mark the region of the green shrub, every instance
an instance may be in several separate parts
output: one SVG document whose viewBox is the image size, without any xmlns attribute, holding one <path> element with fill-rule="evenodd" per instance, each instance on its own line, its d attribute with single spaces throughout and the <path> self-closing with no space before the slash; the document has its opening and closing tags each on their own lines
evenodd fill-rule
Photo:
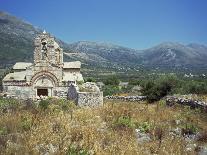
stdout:
<svg viewBox="0 0 207 155">
<path fill-rule="evenodd" d="M 61 110 L 66 111 L 68 111 L 75 108 L 76 106 L 74 102 L 66 100 L 67 99 L 60 99 L 59 102 L 59 104 L 61 108 Z"/>
<path fill-rule="evenodd" d="M 132 79 L 133 80 L 129 80 L 129 85 L 135 86 L 136 85 L 140 85 L 141 81 L 140 83 L 140 80 L 136 80 Z"/>
<path fill-rule="evenodd" d="M 13 111 L 18 109 L 22 104 L 21 102 L 15 99 L 6 99 L 0 98 L 0 110 L 4 111 L 5 109 L 9 110 L 8 109 Z"/>
<path fill-rule="evenodd" d="M 82 85 L 84 82 L 85 81 L 77 81 L 77 85 Z"/>
<path fill-rule="evenodd" d="M 163 77 L 158 78 L 160 79 L 146 81 L 143 85 L 143 87 L 142 91 L 143 95 L 147 96 L 147 100 L 150 102 L 158 101 L 159 100 L 163 97 L 171 93 L 176 86 L 176 85 L 178 82 L 177 77 L 175 76 L 167 76 Z"/>
<path fill-rule="evenodd" d="M 113 75 L 114 76 L 109 76 L 108 78 L 104 80 L 104 84 L 107 85 L 118 86 L 120 82 L 120 81 L 117 76 Z"/>
<path fill-rule="evenodd" d="M 116 128 L 134 128 L 135 126 L 135 125 L 132 121 L 130 117 L 126 116 L 122 116 L 120 117 L 113 122 L 113 127 Z"/>
<path fill-rule="evenodd" d="M 166 106 L 166 101 L 164 100 L 160 100 L 158 104 L 159 104 L 160 107 L 162 107 Z"/>
<path fill-rule="evenodd" d="M 103 94 L 104 96 L 108 96 L 109 94 L 109 96 L 114 95 L 120 92 L 120 91 L 119 87 L 115 86 L 107 85 L 105 86 L 104 86 L 103 90 Z"/>
<path fill-rule="evenodd" d="M 207 94 L 207 84 L 206 82 L 192 81 L 188 81 L 184 86 L 185 90 L 185 94 L 186 93 L 190 94 L 188 93 L 195 94 Z"/>
<path fill-rule="evenodd" d="M 81 148 L 80 148 L 70 145 L 68 148 L 67 153 L 66 151 L 66 155 L 89 155 L 89 152 L 88 151 Z"/>
<path fill-rule="evenodd" d="M 21 119 L 21 124 L 20 124 L 22 129 L 25 131 L 27 131 L 31 129 L 32 123 L 32 119 L 28 116 L 22 116 Z"/>
<path fill-rule="evenodd" d="M 8 132 L 6 127 L 0 127 L 0 135 L 6 135 Z"/>
<path fill-rule="evenodd" d="M 87 78 L 85 81 L 88 82 L 96 82 L 96 80 L 92 77 Z"/>
<path fill-rule="evenodd" d="M 44 110 L 48 109 L 49 105 L 49 100 L 41 100 L 39 103 L 39 105 L 40 109 Z"/>
<path fill-rule="evenodd" d="M 138 129 L 141 129 L 139 130 L 143 133 L 145 133 L 149 132 L 152 127 L 150 123 L 148 122 L 142 122 L 144 123 L 140 123 L 136 125 Z"/>
</svg>

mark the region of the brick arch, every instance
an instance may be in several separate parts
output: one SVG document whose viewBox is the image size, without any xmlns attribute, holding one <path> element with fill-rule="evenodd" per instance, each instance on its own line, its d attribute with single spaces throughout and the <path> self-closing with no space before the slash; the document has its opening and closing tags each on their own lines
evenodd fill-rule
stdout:
<svg viewBox="0 0 207 155">
<path fill-rule="evenodd" d="M 40 71 L 42 72 L 35 73 L 31 79 L 30 82 L 31 84 L 35 84 L 33 83 L 40 78 L 42 78 L 44 76 L 48 78 L 54 82 L 55 86 L 58 86 L 58 81 L 57 77 L 53 74 L 49 72 L 45 71 Z"/>
</svg>

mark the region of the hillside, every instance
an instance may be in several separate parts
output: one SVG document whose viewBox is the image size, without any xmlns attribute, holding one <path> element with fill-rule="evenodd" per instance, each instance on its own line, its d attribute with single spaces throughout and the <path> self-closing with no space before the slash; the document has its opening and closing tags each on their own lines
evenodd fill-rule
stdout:
<svg viewBox="0 0 207 155">
<path fill-rule="evenodd" d="M 128 48 L 116 45 L 104 43 L 100 43 L 85 41 L 81 41 L 70 44 L 69 45 L 70 51 L 72 51 L 72 53 L 70 52 L 68 52 L 65 54 L 75 59 L 80 59 L 85 62 L 88 63 L 92 63 L 96 65 L 100 65 L 105 66 L 110 65 L 131 66 L 131 65 L 140 63 L 140 56 L 138 51 L 133 49 Z"/>
<path fill-rule="evenodd" d="M 1 64 L 7 64 L 14 63 L 14 61 L 19 61 L 26 60 L 30 61 L 32 57 L 31 57 L 33 45 L 33 42 L 30 41 L 41 31 L 38 29 L 36 29 L 31 25 L 20 20 L 15 17 L 2 12 L 0 12 L 0 60 Z"/>
<path fill-rule="evenodd" d="M 148 67 L 172 68 L 176 67 L 181 68 L 185 68 L 185 67 L 198 69 L 207 67 L 207 62 L 205 59 L 207 55 L 207 47 L 203 45 L 195 44 L 184 45 L 179 43 L 167 42 L 145 50 L 138 50 L 120 46 L 111 44 L 86 41 L 80 41 L 70 44 L 68 44 L 63 41 L 56 39 L 64 50 L 64 60 L 80 60 L 84 65 L 93 68 L 97 68 L 101 67 L 117 69 L 131 67 L 131 68 Z M 10 66 L 18 61 L 33 61 L 33 41 L 36 36 L 44 30 L 42 30 L 20 19 L 6 13 L 0 11 L 0 67 L 5 69 L 5 66 Z"/>
<path fill-rule="evenodd" d="M 17 61 L 33 61 L 33 49 L 34 49 L 33 45 L 34 39 L 38 34 L 43 32 L 44 31 L 39 28 L 35 27 L 32 25 L 22 20 L 15 17 L 4 12 L 0 12 L 0 67 L 5 65 L 8 66 L 15 63 Z M 63 47 L 67 50 L 67 44 L 57 39 L 56 39 L 61 45 Z"/>
<path fill-rule="evenodd" d="M 197 68 L 197 69 L 206 67 L 207 63 L 205 59 L 207 55 L 207 47 L 203 45 L 193 43 L 195 44 L 184 45 L 179 43 L 167 42 L 145 50 L 137 50 L 110 44 L 99 43 L 83 41 L 81 41 L 69 45 L 69 47 L 74 53 L 67 53 L 72 57 L 77 59 L 81 59 L 84 61 L 88 62 L 93 60 L 95 64 L 102 64 L 105 62 L 107 62 L 121 65 L 136 66 L 154 67 L 152 68 L 158 67 L 166 69 L 171 67 L 184 68 L 186 67 L 191 68 Z"/>
<path fill-rule="evenodd" d="M 163 66 L 161 67 L 168 66 L 173 66 L 177 67 L 188 66 L 206 66 L 207 64 L 205 60 L 205 58 L 207 55 L 207 47 L 203 45 L 195 44 L 183 45 L 179 43 L 167 42 L 168 43 L 163 43 L 159 45 L 149 49 L 143 51 L 143 64 L 148 65 Z"/>
</svg>

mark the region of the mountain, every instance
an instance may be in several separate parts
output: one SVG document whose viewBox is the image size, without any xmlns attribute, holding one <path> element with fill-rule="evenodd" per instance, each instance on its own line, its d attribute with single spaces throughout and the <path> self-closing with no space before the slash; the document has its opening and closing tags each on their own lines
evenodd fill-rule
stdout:
<svg viewBox="0 0 207 155">
<path fill-rule="evenodd" d="M 207 47 L 203 45 L 195 44 L 184 45 L 179 43 L 167 42 L 154 47 L 143 51 L 142 54 L 143 65 L 154 66 L 158 66 L 162 67 L 169 66 L 179 67 L 190 66 L 194 67 L 205 66 L 207 65 L 206 59 L 207 55 Z"/>
<path fill-rule="evenodd" d="M 161 44 L 146 50 L 136 50 L 132 49 L 111 44 L 98 43 L 92 42 L 83 41 L 79 42 L 68 45 L 70 49 L 76 52 L 71 54 L 70 51 L 67 55 L 71 55 L 77 59 L 84 59 L 91 60 L 94 58 L 98 58 L 93 60 L 97 63 L 104 62 L 112 62 L 116 64 L 124 65 L 140 65 L 148 67 L 160 67 L 164 68 L 173 67 L 206 67 L 207 65 L 206 56 L 207 58 L 207 47 L 203 45 L 193 43 L 195 44 L 184 45 L 179 43 L 167 42 Z"/>
<path fill-rule="evenodd" d="M 111 44 L 105 43 L 101 43 L 85 41 L 81 41 L 70 44 L 64 42 L 57 38 L 56 40 L 64 50 L 64 60 L 80 60 L 85 67 L 89 66 L 93 68 L 104 67 L 108 68 L 111 67 L 116 69 L 122 67 L 150 67 L 154 68 L 155 67 L 166 68 L 173 67 L 171 68 L 178 67 L 178 68 L 187 67 L 198 68 L 207 67 L 207 63 L 206 59 L 207 55 L 207 47 L 203 45 L 193 43 L 188 45 L 184 45 L 179 43 L 167 42 L 161 44 L 151 48 L 143 50 L 139 50 L 133 49 Z M 33 61 L 33 49 L 34 51 L 33 43 L 34 39 L 38 34 L 42 33 L 43 30 L 23 20 L 4 12 L 0 12 L 0 67 L 3 68 L 6 66 L 10 66 L 18 61 Z"/>
<path fill-rule="evenodd" d="M 37 28 L 34 28 L 31 24 L 21 21 L 23 20 L 18 19 L 15 17 L 10 15 L 3 12 L 0 12 L 0 60 L 1 64 L 7 64 L 14 63 L 14 61 L 29 60 L 27 61 L 31 60 L 31 56 L 33 45 L 32 39 L 41 31 Z"/>
<path fill-rule="evenodd" d="M 76 59 L 78 59 L 84 61 L 88 63 L 94 63 L 98 65 L 99 64 L 103 66 L 104 65 L 112 65 L 110 64 L 117 65 L 131 65 L 136 64 L 140 62 L 140 55 L 138 51 L 136 50 L 120 46 L 106 43 L 100 43 L 84 41 L 79 41 L 68 46 L 72 52 L 66 52 L 65 54 Z"/>
<path fill-rule="evenodd" d="M 13 64 L 17 61 L 32 61 L 33 59 L 33 51 L 34 47 L 33 46 L 34 38 L 39 34 L 43 32 L 44 31 L 39 28 L 35 27 L 29 23 L 26 22 L 9 14 L 4 12 L 0 12 L 0 65 L 8 65 Z M 63 47 L 67 49 L 67 44 L 58 39 L 56 39 L 62 46 Z"/>
</svg>

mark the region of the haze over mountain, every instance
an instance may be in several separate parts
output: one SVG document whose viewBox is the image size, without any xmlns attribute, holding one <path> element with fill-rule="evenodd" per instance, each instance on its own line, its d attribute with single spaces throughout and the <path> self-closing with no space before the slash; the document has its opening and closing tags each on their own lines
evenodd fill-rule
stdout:
<svg viewBox="0 0 207 155">
<path fill-rule="evenodd" d="M 60 44 L 60 46 L 64 49 L 65 59 L 70 60 L 78 60 L 82 61 L 85 65 L 92 65 L 93 67 L 104 66 L 136 66 L 143 65 L 141 66 L 162 67 L 166 68 L 169 67 L 200 67 L 207 66 L 207 62 L 205 58 L 207 57 L 207 47 L 203 45 L 195 44 L 183 45 L 179 43 L 169 42 L 163 43 L 152 48 L 143 50 L 139 50 L 133 49 L 111 44 L 91 42 L 87 41 L 80 41 L 70 44 L 68 44 L 63 41 L 56 39 Z M 33 41 L 36 36 L 44 31 L 34 26 L 29 23 L 22 20 L 6 13 L 0 11 L 0 63 L 1 67 L 8 66 L 13 64 L 18 61 L 33 61 Z"/>
</svg>

